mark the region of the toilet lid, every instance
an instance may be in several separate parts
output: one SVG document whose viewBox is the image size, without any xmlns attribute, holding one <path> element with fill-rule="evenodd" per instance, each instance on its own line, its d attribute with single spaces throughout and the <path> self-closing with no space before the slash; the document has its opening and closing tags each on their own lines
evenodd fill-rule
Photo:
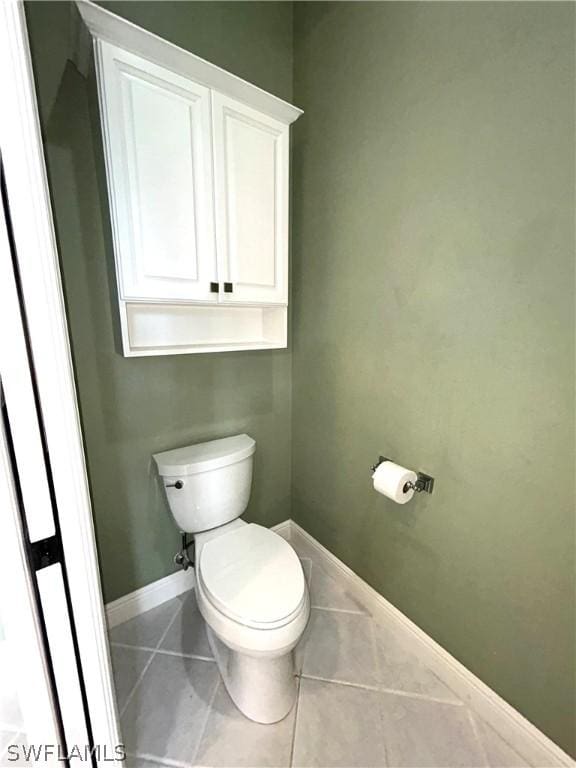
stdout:
<svg viewBox="0 0 576 768">
<path fill-rule="evenodd" d="M 212 603 L 226 615 L 244 625 L 262 628 L 271 628 L 288 623 L 301 607 L 305 597 L 305 583 L 301 564 L 293 548 L 277 534 L 257 524 L 249 524 L 210 540 L 202 547 L 199 564 L 199 573 L 205 593 Z"/>
</svg>

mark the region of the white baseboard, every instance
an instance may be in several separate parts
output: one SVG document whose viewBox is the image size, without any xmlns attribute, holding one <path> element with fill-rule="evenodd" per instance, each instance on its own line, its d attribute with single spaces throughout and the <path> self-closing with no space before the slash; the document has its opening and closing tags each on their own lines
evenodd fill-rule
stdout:
<svg viewBox="0 0 576 768">
<path fill-rule="evenodd" d="M 346 581 L 351 592 L 381 624 L 386 624 L 398 635 L 402 635 L 406 648 L 411 650 L 485 722 L 493 728 L 520 755 L 531 765 L 546 768 L 565 766 L 576 768 L 576 763 L 560 748 L 414 623 L 291 519 L 271 528 L 285 539 L 298 545 L 303 549 L 308 548 L 315 559 L 327 571 Z M 194 587 L 194 570 L 177 572 L 110 603 L 106 607 L 109 628 L 128 620 Z"/>
<path fill-rule="evenodd" d="M 381 624 L 388 624 L 397 635 L 402 634 L 406 648 L 411 650 L 483 720 L 487 723 L 531 765 L 547 768 L 576 765 L 572 758 L 567 754 L 517 711 L 395 607 L 297 524 L 289 520 L 289 530 L 284 523 L 280 532 L 283 537 L 304 548 L 308 547 L 324 569 L 347 581 L 351 592 Z"/>
<path fill-rule="evenodd" d="M 135 617 L 185 592 L 194 587 L 195 581 L 193 567 L 186 571 L 180 570 L 107 604 L 106 609 L 107 622 L 109 630 L 117 625 Z"/>
<path fill-rule="evenodd" d="M 292 520 L 286 520 L 276 525 L 271 527 L 271 529 L 278 534 L 287 541 L 291 541 L 291 534 L 293 525 L 295 525 Z"/>
</svg>

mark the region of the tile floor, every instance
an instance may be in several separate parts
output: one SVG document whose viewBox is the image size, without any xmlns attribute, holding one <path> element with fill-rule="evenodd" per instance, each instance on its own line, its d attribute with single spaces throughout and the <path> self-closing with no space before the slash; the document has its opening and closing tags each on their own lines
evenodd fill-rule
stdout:
<svg viewBox="0 0 576 768">
<path fill-rule="evenodd" d="M 418 658 L 407 653 L 393 633 L 378 624 L 342 585 L 323 570 L 306 551 L 299 551 L 311 590 L 312 608 L 311 620 L 295 655 L 300 687 L 297 705 L 285 720 L 275 725 L 262 725 L 249 721 L 237 711 L 220 681 L 192 591 L 111 630 L 112 656 L 123 734 L 129 755 L 128 768 L 157 768 L 161 766 L 222 766 L 231 767 L 320 766 L 327 767 L 380 766 L 415 768 L 463 767 L 518 768 L 528 765 L 488 726 L 481 722 Z"/>
</svg>

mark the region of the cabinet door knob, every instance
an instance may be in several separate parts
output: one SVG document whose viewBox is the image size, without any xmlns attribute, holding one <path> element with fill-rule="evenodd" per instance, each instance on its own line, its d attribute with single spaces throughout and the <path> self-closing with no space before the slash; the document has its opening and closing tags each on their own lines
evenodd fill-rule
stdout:
<svg viewBox="0 0 576 768">
<path fill-rule="evenodd" d="M 233 291 L 233 284 L 230 282 L 225 282 L 224 285 L 224 292 L 227 293 L 232 293 Z"/>
<path fill-rule="evenodd" d="M 214 293 L 218 293 L 219 291 L 219 283 L 217 282 L 211 282 L 210 285 L 210 292 Z"/>
</svg>

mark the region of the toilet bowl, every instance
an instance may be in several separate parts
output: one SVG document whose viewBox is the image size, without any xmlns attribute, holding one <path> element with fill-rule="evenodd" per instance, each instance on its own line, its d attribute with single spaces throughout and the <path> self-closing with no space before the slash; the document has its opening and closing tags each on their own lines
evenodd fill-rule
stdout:
<svg viewBox="0 0 576 768">
<path fill-rule="evenodd" d="M 250 719 L 263 723 L 273 723 L 285 717 L 293 706 L 297 693 L 295 672 L 292 652 L 304 630 L 310 614 L 308 591 L 299 559 L 290 545 L 274 532 L 257 525 L 235 521 L 210 534 L 196 537 L 195 562 L 198 606 L 207 624 L 209 641 L 227 690 L 239 709 Z"/>
<path fill-rule="evenodd" d="M 234 703 L 247 717 L 261 723 L 274 723 L 286 716 L 294 704 L 297 692 L 293 650 L 305 629 L 310 613 L 309 595 L 301 564 L 293 548 L 276 533 L 259 525 L 247 523 L 240 518 L 249 500 L 255 442 L 245 434 L 157 454 L 154 457 L 163 481 L 171 511 L 182 532 L 194 533 L 196 592 L 199 609 L 206 622 L 209 641 L 223 681 Z"/>
</svg>

